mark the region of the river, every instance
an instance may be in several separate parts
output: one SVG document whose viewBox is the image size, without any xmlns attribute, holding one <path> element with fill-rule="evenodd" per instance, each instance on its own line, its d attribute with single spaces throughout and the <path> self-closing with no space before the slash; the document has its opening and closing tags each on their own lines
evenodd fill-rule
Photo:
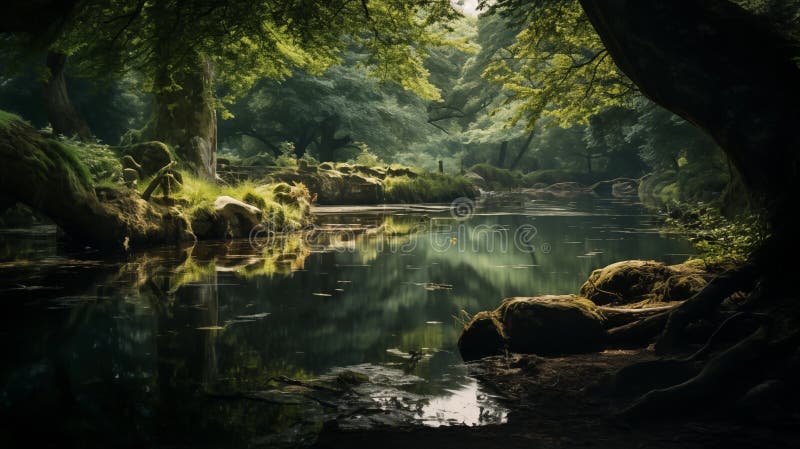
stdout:
<svg viewBox="0 0 800 449">
<path fill-rule="evenodd" d="M 102 258 L 93 251 L 59 247 L 52 228 L 0 231 L 3 361 L 1 372 L 0 415 L 8 438 L 81 446 L 162 446 L 277 445 L 311 441 L 324 420 L 334 419 L 352 427 L 399 423 L 436 426 L 503 424 L 508 411 L 469 374 L 455 347 L 464 316 L 496 307 L 503 297 L 574 293 L 592 270 L 625 259 L 652 259 L 674 264 L 684 261 L 693 250 L 686 239 L 658 232 L 658 220 L 638 205 L 618 200 L 551 202 L 513 195 L 459 205 L 459 211 L 445 206 L 318 207 L 316 225 L 293 235 L 274 235 L 267 230 L 242 241 L 201 243 L 187 250 L 161 249 L 117 259 Z M 313 379 L 344 370 L 368 376 L 370 386 L 346 408 L 319 399 L 296 401 L 297 395 L 253 395 L 290 382 Z"/>
</svg>

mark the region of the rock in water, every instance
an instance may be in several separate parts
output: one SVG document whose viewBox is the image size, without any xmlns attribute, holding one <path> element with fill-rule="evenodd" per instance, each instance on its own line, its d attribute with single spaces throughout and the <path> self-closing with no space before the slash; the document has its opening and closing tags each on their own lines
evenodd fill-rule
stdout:
<svg viewBox="0 0 800 449">
<path fill-rule="evenodd" d="M 603 324 L 604 319 L 597 309 L 596 305 L 587 299 L 571 295 L 549 295 L 536 297 L 521 297 L 506 299 L 495 311 L 478 313 L 464 329 L 458 343 L 460 352 L 465 360 L 473 360 L 488 356 L 502 354 L 506 348 L 513 352 L 542 355 L 546 356 L 590 352 L 600 350 L 604 347 L 606 334 Z"/>
<path fill-rule="evenodd" d="M 219 196 L 214 203 L 214 209 L 217 215 L 225 221 L 227 230 L 230 237 L 237 238 L 249 236 L 252 229 L 262 222 L 262 211 L 256 207 L 228 196 Z"/>
<path fill-rule="evenodd" d="M 549 295 L 529 298 L 513 298 L 505 301 L 495 312 L 502 323 L 509 349 L 513 352 L 548 355 L 568 354 L 590 352 L 602 349 L 605 342 L 605 333 L 602 316 L 591 301 L 571 295 Z"/>
<path fill-rule="evenodd" d="M 497 319 L 493 312 L 483 311 L 475 315 L 463 331 L 458 341 L 458 347 L 463 359 L 466 361 L 476 360 L 485 357 L 502 354 L 506 347 L 506 340 L 503 332 L 502 325 Z"/>
</svg>

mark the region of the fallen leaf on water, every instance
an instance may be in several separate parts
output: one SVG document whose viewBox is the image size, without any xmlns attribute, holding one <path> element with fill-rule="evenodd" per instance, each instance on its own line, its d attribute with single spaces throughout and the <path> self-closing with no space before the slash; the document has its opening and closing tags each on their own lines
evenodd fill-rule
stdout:
<svg viewBox="0 0 800 449">
<path fill-rule="evenodd" d="M 240 315 L 236 317 L 239 319 L 243 319 L 247 320 L 248 319 L 260 319 L 264 318 L 269 315 L 271 314 L 269 313 L 257 313 L 259 314 L 244 315 Z"/>
</svg>

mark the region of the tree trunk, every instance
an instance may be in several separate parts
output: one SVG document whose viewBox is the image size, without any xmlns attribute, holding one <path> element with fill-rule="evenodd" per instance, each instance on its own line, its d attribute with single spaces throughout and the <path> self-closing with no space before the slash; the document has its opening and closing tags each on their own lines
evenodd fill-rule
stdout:
<svg viewBox="0 0 800 449">
<path fill-rule="evenodd" d="M 535 133 L 535 130 L 531 130 L 520 148 L 518 153 L 515 158 L 510 165 L 509 169 L 515 169 L 521 160 L 524 155 L 528 150 Z"/>
<path fill-rule="evenodd" d="M 331 162 L 335 161 L 335 150 L 352 143 L 352 139 L 349 135 L 339 138 L 335 137 L 338 130 L 340 121 L 337 117 L 329 117 L 322 122 L 320 126 L 320 139 L 317 151 L 320 162 L 330 161 Z"/>
<path fill-rule="evenodd" d="M 761 19 L 731 2 L 721 0 L 671 1 L 611 0 L 579 0 L 615 62 L 648 98 L 706 131 L 725 152 L 740 175 L 754 202 L 765 207 L 772 234 L 785 250 L 794 250 L 787 242 L 796 243 L 791 221 L 800 181 L 800 134 L 796 131 L 800 118 L 800 70 L 793 60 L 794 50 Z"/>
<path fill-rule="evenodd" d="M 496 166 L 499 168 L 503 168 L 505 164 L 506 157 L 507 151 L 508 141 L 502 141 L 500 147 Z"/>
<path fill-rule="evenodd" d="M 173 69 L 165 65 L 161 67 L 155 78 L 155 90 L 156 110 L 154 126 L 151 137 L 172 145 L 181 161 L 202 178 L 212 181 L 216 179 L 216 156 L 218 135 L 216 114 L 212 89 L 213 71 L 210 61 L 196 54 L 191 63 L 186 68 Z"/>
<path fill-rule="evenodd" d="M 48 77 L 43 84 L 44 106 L 53 131 L 54 135 L 63 135 L 69 137 L 76 137 L 82 141 L 92 141 L 92 134 L 87 124 L 73 106 L 69 98 L 64 73 L 67 58 L 65 54 L 50 52 L 46 58 L 46 64 L 49 71 Z"/>
</svg>

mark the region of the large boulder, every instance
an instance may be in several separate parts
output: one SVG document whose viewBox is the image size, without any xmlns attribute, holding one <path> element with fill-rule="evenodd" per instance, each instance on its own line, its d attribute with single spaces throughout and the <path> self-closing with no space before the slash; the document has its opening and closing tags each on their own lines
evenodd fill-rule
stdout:
<svg viewBox="0 0 800 449">
<path fill-rule="evenodd" d="M 691 297 L 706 285 L 705 273 L 701 262 L 692 261 L 682 264 L 669 266 L 657 261 L 630 260 L 615 263 L 593 271 L 580 290 L 580 295 L 589 299 L 599 305 L 644 305 L 661 302 L 683 301 Z"/>
<path fill-rule="evenodd" d="M 513 352 L 548 355 L 568 354 L 590 352 L 602 349 L 605 341 L 605 333 L 602 316 L 591 301 L 571 295 L 545 295 L 547 296 L 514 298 L 506 300 L 496 311 L 507 339 L 509 349 Z"/>
<path fill-rule="evenodd" d="M 144 178 L 151 176 L 157 172 L 163 167 L 172 161 L 171 155 L 168 147 L 164 143 L 156 141 L 151 141 L 124 146 L 119 148 L 123 156 L 130 156 L 141 168 L 140 175 Z"/>
<path fill-rule="evenodd" d="M 214 210 L 226 223 L 230 236 L 235 238 L 248 236 L 253 228 L 261 223 L 262 217 L 262 211 L 256 207 L 228 196 L 219 196 L 214 203 Z"/>
<path fill-rule="evenodd" d="M 591 301 L 572 295 L 548 295 L 536 297 L 519 297 L 507 299 L 495 311 L 478 313 L 465 328 L 459 339 L 458 346 L 463 358 L 469 360 L 500 354 L 507 349 L 513 352 L 548 356 L 589 352 L 601 350 L 605 343 L 606 334 L 603 323 L 604 319 Z"/>
<path fill-rule="evenodd" d="M 192 219 L 192 228 L 197 237 L 203 239 L 236 238 L 243 238 L 248 237 L 253 229 L 261 223 L 263 215 L 261 210 L 254 206 L 238 200 L 229 196 L 219 196 L 210 208 L 202 208 L 196 211 Z"/>
<path fill-rule="evenodd" d="M 503 332 L 502 325 L 499 321 L 494 313 L 489 311 L 483 311 L 475 315 L 470 322 L 464 329 L 458 340 L 458 346 L 463 359 L 469 361 L 500 354 L 506 349 L 506 338 Z"/>
</svg>

